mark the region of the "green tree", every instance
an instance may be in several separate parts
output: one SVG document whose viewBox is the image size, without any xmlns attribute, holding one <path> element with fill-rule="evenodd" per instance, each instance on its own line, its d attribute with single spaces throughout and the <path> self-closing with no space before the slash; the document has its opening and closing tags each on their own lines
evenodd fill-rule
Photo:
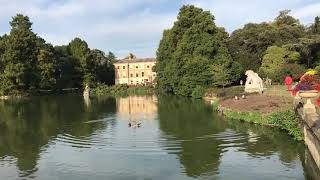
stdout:
<svg viewBox="0 0 320 180">
<path fill-rule="evenodd" d="M 39 51 L 38 55 L 37 55 L 39 74 L 40 78 L 39 76 L 40 81 L 39 86 L 41 88 L 51 89 L 55 87 L 56 83 L 56 75 L 57 63 L 53 46 L 50 44 L 45 44 Z"/>
<path fill-rule="evenodd" d="M 318 15 L 316 18 L 315 16 L 315 21 L 313 25 L 312 24 L 311 29 L 312 33 L 316 34 L 320 34 L 320 18 Z"/>
<path fill-rule="evenodd" d="M 284 11 L 280 11 L 278 16 L 275 18 L 275 22 L 274 22 L 277 26 L 286 25 L 291 25 L 289 26 L 294 25 L 292 26 L 297 25 L 299 25 L 300 24 L 298 19 L 296 19 L 289 15 L 289 12 L 290 14 L 291 10 L 282 10 Z"/>
<path fill-rule="evenodd" d="M 77 88 L 82 86 L 83 77 L 82 76 L 82 70 L 80 64 L 80 62 L 69 54 L 67 46 L 56 46 L 55 49 L 57 61 L 57 71 L 56 69 L 57 75 L 57 87 L 58 89 L 67 88 Z"/>
<path fill-rule="evenodd" d="M 116 58 L 114 54 L 111 52 L 110 51 L 106 57 L 104 52 L 97 49 L 95 49 L 90 51 L 90 57 L 94 63 L 94 68 L 92 68 L 91 73 L 96 75 L 96 81 L 102 83 L 110 85 L 114 84 L 114 67 L 112 63 L 114 62 Z"/>
<path fill-rule="evenodd" d="M 234 60 L 238 62 L 242 65 L 244 71 L 251 69 L 252 70 L 257 70 L 260 68 L 262 59 L 267 48 L 271 46 L 282 46 L 288 44 L 294 44 L 299 42 L 299 39 L 305 36 L 305 31 L 304 26 L 301 25 L 298 20 L 289 15 L 289 10 L 279 12 L 281 13 L 277 16 L 273 22 L 256 24 L 250 23 L 244 26 L 244 28 L 236 30 L 232 33 L 228 42 L 228 47 L 231 54 Z"/>
<path fill-rule="evenodd" d="M 36 78 L 37 50 L 37 39 L 36 35 L 32 31 L 32 24 L 27 16 L 19 14 L 14 17 L 10 23 L 11 27 L 10 33 L 5 42 L 5 49 L 2 56 L 2 61 L 3 67 L 0 77 L 1 82 L 0 87 L 3 94 L 18 93 L 26 90 L 35 88 L 37 84 L 34 80 L 38 78 Z"/>
<path fill-rule="evenodd" d="M 157 53 L 157 63 L 155 69 L 157 73 L 157 86 L 161 91 L 170 92 L 181 95 L 190 96 L 194 88 L 198 86 L 205 87 L 211 85 L 213 82 L 211 67 L 215 62 L 217 58 L 214 58 L 221 53 L 227 53 L 224 55 L 228 57 L 229 51 L 219 51 L 219 47 L 226 47 L 225 42 L 227 35 L 223 28 L 218 28 L 214 23 L 214 16 L 208 12 L 191 5 L 185 5 L 180 10 L 177 20 L 172 28 L 164 31 Z M 221 61 L 226 60 L 229 62 L 222 62 L 230 65 L 231 60 L 231 56 L 229 55 L 230 59 L 222 59 Z"/>
<path fill-rule="evenodd" d="M 262 64 L 260 68 L 260 72 L 265 76 L 270 78 L 274 80 L 279 78 L 279 73 L 284 64 L 293 63 L 299 62 L 300 56 L 299 52 L 289 50 L 285 48 L 276 46 L 272 46 L 267 49 L 262 61 Z"/>
</svg>

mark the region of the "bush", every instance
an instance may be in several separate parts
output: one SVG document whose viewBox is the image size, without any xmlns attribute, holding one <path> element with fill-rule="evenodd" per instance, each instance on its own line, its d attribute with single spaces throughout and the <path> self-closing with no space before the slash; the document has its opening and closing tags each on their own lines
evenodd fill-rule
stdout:
<svg viewBox="0 0 320 180">
<path fill-rule="evenodd" d="M 210 88 L 206 90 L 206 95 L 215 96 L 220 98 L 221 99 L 233 98 L 235 96 L 239 96 L 247 93 L 244 92 L 244 86 L 232 86 L 234 87 L 222 88 Z"/>
<path fill-rule="evenodd" d="M 224 110 L 224 115 L 228 118 L 232 119 L 241 120 L 262 125 L 273 126 L 278 127 L 288 132 L 288 134 L 292 136 L 297 140 L 301 141 L 304 137 L 302 132 L 299 126 L 299 121 L 296 116 L 294 112 L 291 110 L 286 111 L 282 112 L 277 112 L 265 115 L 262 114 L 258 112 L 240 112 L 229 110 Z"/>
<path fill-rule="evenodd" d="M 273 125 L 278 126 L 282 129 L 285 130 L 297 140 L 303 140 L 303 134 L 299 126 L 299 121 L 295 114 L 292 110 L 289 110 L 285 112 L 279 112 L 273 113 L 268 116 L 268 123 Z"/>
<path fill-rule="evenodd" d="M 197 99 L 202 98 L 205 92 L 205 89 L 201 86 L 197 85 L 193 90 L 191 95 L 192 97 Z"/>
<path fill-rule="evenodd" d="M 110 86 L 103 84 L 98 84 L 97 87 L 92 90 L 92 93 L 97 96 L 103 96 L 107 95 L 118 96 L 137 95 L 146 95 L 153 94 L 154 92 L 154 88 L 150 86 L 129 86 L 125 84 L 121 84 L 112 86 Z"/>
<path fill-rule="evenodd" d="M 282 83 L 287 75 L 292 75 L 294 80 L 299 80 L 300 77 L 306 72 L 306 68 L 302 65 L 296 64 L 287 64 L 283 65 L 280 71 L 275 77 L 277 77 L 274 81 Z"/>
</svg>

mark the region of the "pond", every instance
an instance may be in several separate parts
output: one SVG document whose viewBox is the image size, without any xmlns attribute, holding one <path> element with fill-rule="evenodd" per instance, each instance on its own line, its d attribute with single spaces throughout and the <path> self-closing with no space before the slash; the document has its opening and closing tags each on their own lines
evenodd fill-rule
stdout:
<svg viewBox="0 0 320 180">
<path fill-rule="evenodd" d="M 311 161 L 307 161 L 308 152 L 303 143 L 299 143 L 282 131 L 250 124 L 224 119 L 216 114 L 209 105 L 200 100 L 195 100 L 170 96 L 133 96 L 121 98 L 111 97 L 87 100 L 78 95 L 61 95 L 57 96 L 37 97 L 22 100 L 0 101 L 0 179 L 10 180 L 17 179 L 39 179 L 54 180 L 58 179 L 79 180 L 111 179 L 115 180 L 130 179 L 154 179 L 158 180 L 169 179 L 177 180 L 182 179 L 314 179 L 319 175 Z"/>
</svg>

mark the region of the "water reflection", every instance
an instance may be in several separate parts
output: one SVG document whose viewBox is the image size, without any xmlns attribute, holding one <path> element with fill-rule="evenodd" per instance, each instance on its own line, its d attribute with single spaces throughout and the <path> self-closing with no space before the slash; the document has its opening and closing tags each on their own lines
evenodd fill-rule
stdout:
<svg viewBox="0 0 320 180">
<path fill-rule="evenodd" d="M 16 179 L 20 177 L 46 179 L 139 179 L 147 178 L 156 179 L 254 179 L 258 177 L 264 179 L 289 179 L 293 178 L 304 179 L 313 179 L 320 174 L 309 166 L 314 167 L 306 158 L 305 148 L 303 144 L 295 142 L 285 133 L 277 130 L 231 120 L 223 120 L 213 112 L 211 107 L 199 100 L 166 96 L 157 97 L 155 96 L 115 98 L 92 98 L 89 103 L 85 102 L 82 96 L 67 96 L 36 97 L 24 100 L 0 101 L 0 179 Z M 129 128 L 127 124 L 132 121 L 141 122 L 141 128 Z M 17 167 L 17 176 L 15 171 L 12 166 Z"/>
<path fill-rule="evenodd" d="M 127 97 L 118 97 L 116 102 L 117 110 L 119 116 L 122 116 L 122 118 L 128 118 L 131 120 L 139 120 L 143 119 L 148 120 L 154 120 L 157 112 L 157 97 L 155 96 L 131 96 Z"/>
<path fill-rule="evenodd" d="M 212 113 L 212 109 L 207 106 L 202 102 L 189 99 L 185 99 L 171 100 L 176 97 L 164 97 L 159 100 L 158 109 L 158 113 L 160 121 L 160 129 L 164 132 L 165 136 L 171 136 L 163 147 L 170 147 L 170 143 L 179 142 L 181 150 L 173 152 L 178 157 L 188 176 L 195 177 L 213 177 L 225 179 L 234 178 L 238 176 L 246 177 L 240 179 L 255 179 L 245 174 L 249 173 L 246 168 L 250 168 L 254 171 L 250 164 L 252 159 L 256 159 L 256 171 L 265 171 L 259 175 L 264 175 L 267 179 L 272 178 L 272 174 L 265 173 L 269 170 L 282 171 L 289 171 L 290 168 L 298 170 L 289 174 L 279 174 L 279 176 L 295 178 L 299 177 L 302 178 L 302 169 L 299 173 L 299 162 L 304 162 L 304 155 L 305 148 L 303 144 L 293 141 L 286 133 L 273 129 L 236 121 L 228 120 L 216 120 L 221 118 Z M 281 164 L 273 163 L 274 167 L 272 167 L 272 161 L 279 161 Z M 240 168 L 235 165 L 244 166 L 244 168 Z M 244 171 L 235 171 L 235 169 L 241 169 Z M 216 119 L 209 122 L 208 119 Z M 231 172 L 238 172 L 233 174 Z"/>
<path fill-rule="evenodd" d="M 95 107 L 87 109 L 82 101 L 82 99 L 77 96 L 59 96 L 57 97 L 52 97 L 24 99 L 0 102 L 0 112 L 1 116 L 0 123 L 0 158 L 4 161 L 16 161 L 16 165 L 22 176 L 25 176 L 34 173 L 37 169 L 36 165 L 39 159 L 39 155 L 50 141 L 58 137 L 58 135 L 62 136 L 67 134 L 76 138 L 83 139 L 91 135 L 96 129 L 104 129 L 106 124 L 87 124 L 82 122 L 97 118 L 103 113 L 103 114 L 115 112 L 115 100 L 113 99 L 102 100 L 95 104 Z"/>
</svg>

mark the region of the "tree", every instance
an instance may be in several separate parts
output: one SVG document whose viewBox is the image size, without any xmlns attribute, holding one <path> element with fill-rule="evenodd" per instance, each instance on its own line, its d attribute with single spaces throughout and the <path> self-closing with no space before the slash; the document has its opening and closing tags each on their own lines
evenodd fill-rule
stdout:
<svg viewBox="0 0 320 180">
<path fill-rule="evenodd" d="M 264 23 L 256 24 L 250 23 L 244 26 L 244 28 L 236 30 L 232 33 L 228 41 L 228 47 L 233 59 L 238 62 L 242 65 L 244 71 L 251 69 L 255 71 L 260 68 L 262 59 L 267 48 L 271 46 L 282 46 L 288 44 L 294 44 L 299 42 L 299 39 L 305 36 L 305 31 L 304 27 L 300 24 L 298 20 L 289 15 L 290 11 L 286 10 L 280 12 L 278 17 L 276 17 L 274 21 L 269 23 Z"/>
<path fill-rule="evenodd" d="M 27 16 L 19 14 L 14 17 L 10 23 L 11 27 L 10 33 L 5 42 L 5 49 L 3 53 L 2 58 L 3 68 L 0 76 L 1 82 L 0 87 L 1 91 L 5 94 L 22 92 L 22 91 L 35 88 L 37 83 L 34 80 L 36 79 L 37 47 L 37 36 L 33 33 L 31 28 L 32 24 Z"/>
<path fill-rule="evenodd" d="M 282 10 L 284 11 L 280 11 L 278 16 L 275 18 L 275 22 L 274 22 L 277 26 L 286 25 L 291 25 L 289 26 L 294 25 L 292 26 L 299 25 L 299 23 L 300 25 L 299 20 L 298 20 L 289 15 L 289 12 L 290 14 L 291 10 Z"/>
<path fill-rule="evenodd" d="M 225 42 L 227 35 L 223 28 L 218 28 L 214 23 L 214 16 L 208 12 L 191 5 L 185 5 L 180 10 L 177 20 L 172 28 L 164 31 L 157 53 L 157 63 L 155 69 L 157 73 L 157 88 L 162 91 L 169 92 L 180 95 L 190 96 L 194 88 L 198 86 L 205 87 L 210 86 L 213 82 L 211 67 L 218 60 L 215 58 L 220 52 L 218 47 L 226 47 Z M 229 54 L 230 59 L 221 59 L 221 61 L 227 60 L 229 62 L 220 62 L 223 63 L 229 64 L 232 60 Z M 228 51 L 222 52 L 228 54 Z"/>
<path fill-rule="evenodd" d="M 69 54 L 67 46 L 56 46 L 55 49 L 57 61 L 57 68 L 56 72 L 58 77 L 57 78 L 57 87 L 58 89 L 67 88 L 74 88 L 81 87 L 83 79 L 82 75 L 82 71 L 81 67 L 80 62 Z"/>
<path fill-rule="evenodd" d="M 311 29 L 312 33 L 316 34 L 320 34 L 320 18 L 318 15 L 316 18 L 315 16 L 315 21 L 313 25 L 312 24 Z"/>
<path fill-rule="evenodd" d="M 88 47 L 88 45 L 85 41 L 80 39 L 81 38 L 74 38 L 68 45 L 68 51 L 70 54 L 70 55 L 79 60 L 80 63 L 82 68 L 84 71 L 87 70 L 88 61 L 88 57 L 90 50 Z"/>
<path fill-rule="evenodd" d="M 110 51 L 106 57 L 105 54 L 105 53 L 99 50 L 95 49 L 90 51 L 90 57 L 95 64 L 95 68 L 93 70 L 95 73 L 96 78 L 97 82 L 98 82 L 110 85 L 114 84 L 114 79 L 115 77 L 114 72 L 114 67 L 112 63 L 114 62 L 116 58 L 114 54 L 111 52 Z"/>
<path fill-rule="evenodd" d="M 285 48 L 276 46 L 272 46 L 267 49 L 262 61 L 262 64 L 260 68 L 260 72 L 265 76 L 270 78 L 274 80 L 278 80 L 279 78 L 279 72 L 280 72 L 283 65 L 290 63 L 294 63 L 298 62 L 300 58 L 300 54 L 298 52 L 289 50 Z"/>
<path fill-rule="evenodd" d="M 53 46 L 50 44 L 45 44 L 39 51 L 38 55 L 37 55 L 39 74 L 39 80 L 40 78 L 39 86 L 40 88 L 53 89 L 57 81 L 56 78 L 57 60 L 56 62 L 55 52 Z"/>
</svg>

